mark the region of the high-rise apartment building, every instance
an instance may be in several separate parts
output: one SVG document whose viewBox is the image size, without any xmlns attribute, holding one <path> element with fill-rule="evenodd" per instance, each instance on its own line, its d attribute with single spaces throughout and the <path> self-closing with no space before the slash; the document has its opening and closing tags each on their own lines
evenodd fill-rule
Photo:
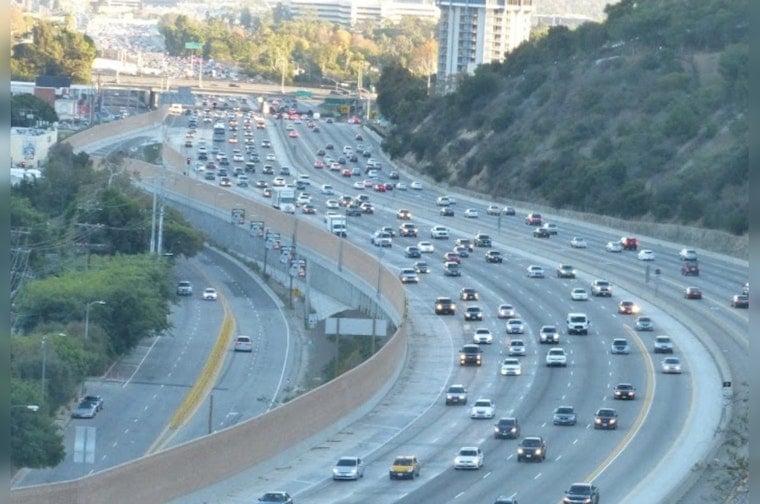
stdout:
<svg viewBox="0 0 760 504">
<path fill-rule="evenodd" d="M 529 38 L 531 26 L 531 17 L 534 11 L 533 0 L 435 0 L 441 12 L 438 27 L 439 55 L 437 81 L 437 90 L 444 93 L 450 91 L 454 88 L 457 75 L 474 72 L 475 68 L 480 64 L 503 61 L 507 53 Z"/>
</svg>

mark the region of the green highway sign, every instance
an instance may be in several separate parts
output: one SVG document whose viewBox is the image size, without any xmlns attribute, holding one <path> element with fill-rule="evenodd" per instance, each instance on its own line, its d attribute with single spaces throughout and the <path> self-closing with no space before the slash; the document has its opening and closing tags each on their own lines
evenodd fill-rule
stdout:
<svg viewBox="0 0 760 504">
<path fill-rule="evenodd" d="M 186 42 L 184 48 L 185 46 L 185 49 L 197 50 L 202 49 L 203 45 L 201 42 Z"/>
</svg>

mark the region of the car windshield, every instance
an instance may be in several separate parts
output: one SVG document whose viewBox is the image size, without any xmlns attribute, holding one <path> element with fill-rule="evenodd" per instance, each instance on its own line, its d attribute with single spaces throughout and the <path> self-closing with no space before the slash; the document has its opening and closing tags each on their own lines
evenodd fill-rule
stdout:
<svg viewBox="0 0 760 504">
<path fill-rule="evenodd" d="M 450 387 L 449 392 L 452 393 L 464 393 L 465 391 L 464 387 Z"/>
<path fill-rule="evenodd" d="M 578 495 L 590 495 L 591 491 L 590 492 L 590 487 L 587 485 L 572 485 L 570 488 L 569 493 L 575 494 Z"/>
<path fill-rule="evenodd" d="M 609 417 L 614 416 L 614 411 L 606 409 L 602 409 L 597 412 L 597 416 L 604 417 Z"/>
<path fill-rule="evenodd" d="M 500 419 L 499 424 L 501 426 L 508 426 L 506 427 L 512 426 L 515 424 L 515 420 L 513 419 Z"/>
<path fill-rule="evenodd" d="M 561 414 L 572 414 L 573 412 L 573 408 L 569 407 L 559 407 L 561 408 L 557 408 L 556 413 Z"/>
<path fill-rule="evenodd" d="M 394 465 L 401 466 L 409 466 L 413 463 L 411 458 L 405 457 L 399 457 L 394 461 Z"/>
<path fill-rule="evenodd" d="M 547 333 L 552 333 L 556 332 L 556 328 L 554 327 L 544 327 L 542 330 L 542 332 Z"/>
<path fill-rule="evenodd" d="M 537 447 L 541 445 L 541 440 L 536 438 L 527 438 L 523 440 L 523 446 L 530 447 Z"/>
<path fill-rule="evenodd" d="M 491 405 L 490 401 L 484 400 L 478 400 L 480 401 L 476 401 L 475 406 L 478 407 L 490 407 Z"/>
<path fill-rule="evenodd" d="M 473 449 L 461 449 L 459 453 L 460 456 L 467 456 L 472 457 L 477 456 L 477 450 Z"/>
<path fill-rule="evenodd" d="M 339 466 L 350 466 L 352 467 L 357 465 L 357 463 L 356 459 L 353 459 L 343 458 L 338 461 L 336 465 Z"/>
</svg>

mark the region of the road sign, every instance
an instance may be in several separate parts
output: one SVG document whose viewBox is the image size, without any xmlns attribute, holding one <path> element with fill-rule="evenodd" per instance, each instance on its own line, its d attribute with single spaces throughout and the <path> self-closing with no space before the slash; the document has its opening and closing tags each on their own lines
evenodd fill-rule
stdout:
<svg viewBox="0 0 760 504">
<path fill-rule="evenodd" d="M 195 50 L 199 50 L 203 48 L 203 43 L 199 42 L 186 42 L 185 45 L 185 49 Z"/>
</svg>

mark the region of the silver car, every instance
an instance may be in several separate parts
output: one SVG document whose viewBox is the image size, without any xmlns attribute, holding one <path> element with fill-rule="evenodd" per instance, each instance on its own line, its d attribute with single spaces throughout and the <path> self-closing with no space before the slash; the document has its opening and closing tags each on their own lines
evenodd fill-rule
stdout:
<svg viewBox="0 0 760 504">
<path fill-rule="evenodd" d="M 576 414 L 572 406 L 561 406 L 556 408 L 553 415 L 553 425 L 575 425 L 577 421 Z"/>
<path fill-rule="evenodd" d="M 350 456 L 341 457 L 336 463 L 332 470 L 333 480 L 356 480 L 363 477 L 364 473 L 364 463 L 360 457 Z"/>
<path fill-rule="evenodd" d="M 506 324 L 506 334 L 524 334 L 524 324 L 521 319 L 510 319 Z"/>
<path fill-rule="evenodd" d="M 635 321 L 635 329 L 638 331 L 652 331 L 654 328 L 654 324 L 651 318 L 647 316 L 638 316 Z"/>
<path fill-rule="evenodd" d="M 627 340 L 624 338 L 614 338 L 610 350 L 612 354 L 629 354 L 629 346 Z"/>
<path fill-rule="evenodd" d="M 514 339 L 509 342 L 508 349 L 508 354 L 511 356 L 521 356 L 526 355 L 526 348 L 523 340 L 518 339 Z"/>
<path fill-rule="evenodd" d="M 682 367 L 680 359 L 676 357 L 666 357 L 661 363 L 661 369 L 664 374 L 682 374 Z"/>
</svg>

